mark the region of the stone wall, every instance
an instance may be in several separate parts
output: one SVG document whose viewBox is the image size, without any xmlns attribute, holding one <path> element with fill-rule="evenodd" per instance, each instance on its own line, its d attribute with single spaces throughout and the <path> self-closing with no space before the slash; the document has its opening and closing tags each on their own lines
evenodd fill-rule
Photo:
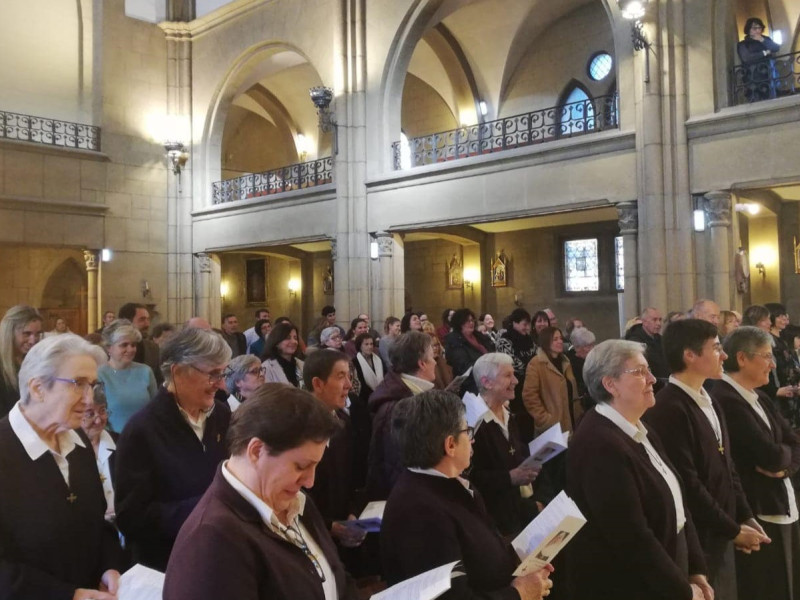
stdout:
<svg viewBox="0 0 800 600">
<path fill-rule="evenodd" d="M 405 243 L 405 265 L 406 309 L 410 308 L 415 312 L 425 312 L 437 325 L 444 308 L 459 308 L 465 305 L 465 292 L 463 288 L 455 289 L 447 289 L 448 277 L 447 264 L 454 254 L 463 261 L 463 248 L 461 244 L 443 240 L 426 240 Z M 470 306 L 473 310 L 478 311 L 479 307 Z M 393 315 L 401 319 L 403 314 Z M 382 315 L 384 319 L 391 315 Z M 380 314 L 375 317 L 381 318 Z"/>
</svg>

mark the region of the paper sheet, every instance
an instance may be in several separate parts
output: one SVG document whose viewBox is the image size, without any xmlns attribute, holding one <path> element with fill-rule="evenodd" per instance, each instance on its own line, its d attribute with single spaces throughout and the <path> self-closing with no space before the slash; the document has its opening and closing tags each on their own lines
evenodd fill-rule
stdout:
<svg viewBox="0 0 800 600">
<path fill-rule="evenodd" d="M 568 447 L 569 432 L 562 432 L 559 424 L 557 423 L 547 430 L 532 440 L 529 445 L 530 456 L 520 465 L 526 467 L 539 466 L 563 452 Z"/>
<path fill-rule="evenodd" d="M 371 600 L 434 600 L 450 589 L 452 578 L 458 574 L 453 574 L 453 569 L 460 561 L 456 561 L 436 568 L 399 583 L 377 594 L 371 596 Z"/>
<path fill-rule="evenodd" d="M 372 518 L 382 519 L 386 504 L 386 501 L 370 501 L 359 516 L 359 520 L 366 519 L 374 519 Z"/>
<path fill-rule="evenodd" d="M 490 409 L 482 398 L 470 392 L 466 392 L 461 400 L 465 406 L 466 410 L 465 418 L 469 427 L 475 427 L 479 419 Z"/>
<path fill-rule="evenodd" d="M 162 592 L 165 578 L 165 574 L 139 564 L 137 564 L 122 575 L 120 579 L 120 585 L 118 593 L 118 600 L 162 600 Z"/>
</svg>

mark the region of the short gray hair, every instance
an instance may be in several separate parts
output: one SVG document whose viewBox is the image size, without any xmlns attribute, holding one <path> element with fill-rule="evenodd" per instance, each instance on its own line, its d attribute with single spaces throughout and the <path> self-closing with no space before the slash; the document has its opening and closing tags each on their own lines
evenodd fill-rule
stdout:
<svg viewBox="0 0 800 600">
<path fill-rule="evenodd" d="M 588 329 L 583 327 L 581 327 L 573 330 L 570 337 L 570 341 L 575 348 L 587 347 L 595 343 L 596 339 L 595 334 Z"/>
<path fill-rule="evenodd" d="M 399 336 L 390 347 L 389 356 L 393 370 L 398 373 L 415 374 L 419 369 L 419 361 L 424 359 L 426 353 L 431 344 L 431 336 L 419 331 L 410 330 Z"/>
<path fill-rule="evenodd" d="M 772 340 L 770 334 L 760 328 L 753 326 L 741 326 L 734 330 L 724 339 L 723 348 L 727 356 L 723 364 L 725 372 L 738 372 L 740 368 L 737 357 L 739 351 L 751 356 L 762 346 L 771 346 Z"/>
<path fill-rule="evenodd" d="M 436 467 L 444 456 L 444 443 L 448 436 L 457 436 L 462 427 L 465 411 L 464 405 L 459 397 L 453 393 L 435 389 L 401 400 L 396 404 L 392 413 L 392 434 L 398 442 L 405 466 L 424 469 Z"/>
<path fill-rule="evenodd" d="M 594 347 L 587 356 L 583 369 L 583 378 L 592 399 L 596 402 L 608 402 L 612 399 L 611 395 L 604 387 L 602 381 L 603 377 L 619 378 L 622 374 L 625 364 L 628 360 L 644 353 L 646 346 L 640 343 L 626 340 L 613 339 L 605 341 Z"/>
<path fill-rule="evenodd" d="M 236 356 L 229 364 L 229 368 L 232 372 L 226 378 L 226 387 L 229 393 L 233 394 L 237 391 L 236 384 L 245 378 L 248 372 L 256 366 L 261 367 L 261 361 L 256 355 L 250 354 Z"/>
<path fill-rule="evenodd" d="M 141 342 L 142 338 L 141 332 L 133 326 L 131 322 L 127 319 L 116 319 L 102 330 L 103 344 L 108 347 L 118 343 L 124 340 L 129 340 L 135 343 Z"/>
<path fill-rule="evenodd" d="M 161 370 L 166 382 L 172 382 L 172 365 L 210 366 L 229 363 L 233 351 L 219 333 L 190 327 L 186 327 L 166 342 L 161 349 Z"/>
<path fill-rule="evenodd" d="M 28 404 L 30 397 L 28 385 L 33 379 L 41 379 L 49 389 L 61 366 L 67 359 L 78 356 L 88 356 L 99 366 L 106 364 L 107 358 L 104 351 L 99 347 L 88 342 L 79 336 L 71 333 L 65 333 L 60 335 L 48 337 L 31 348 L 22 363 L 19 374 L 20 390 L 20 398 L 23 404 Z"/>
<path fill-rule="evenodd" d="M 495 380 L 500 370 L 500 367 L 504 365 L 513 366 L 513 359 L 508 354 L 494 352 L 492 353 L 487 353 L 479 357 L 473 366 L 472 375 L 477 385 L 479 391 L 482 392 L 486 389 L 482 382 L 484 378 L 490 381 Z"/>
<path fill-rule="evenodd" d="M 320 345 L 323 346 L 328 342 L 333 335 L 340 332 L 339 328 L 335 326 L 330 326 L 332 327 L 327 327 L 321 331 L 320 336 Z"/>
</svg>

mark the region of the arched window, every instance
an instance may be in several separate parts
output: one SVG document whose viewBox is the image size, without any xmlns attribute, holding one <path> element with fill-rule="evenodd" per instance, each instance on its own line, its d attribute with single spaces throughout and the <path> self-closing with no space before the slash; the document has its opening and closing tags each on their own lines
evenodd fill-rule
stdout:
<svg viewBox="0 0 800 600">
<path fill-rule="evenodd" d="M 583 134 L 594 130 L 596 126 L 594 104 L 586 89 L 577 82 L 572 82 L 566 93 L 562 95 L 563 101 L 559 106 L 559 137 L 567 137 Z"/>
</svg>

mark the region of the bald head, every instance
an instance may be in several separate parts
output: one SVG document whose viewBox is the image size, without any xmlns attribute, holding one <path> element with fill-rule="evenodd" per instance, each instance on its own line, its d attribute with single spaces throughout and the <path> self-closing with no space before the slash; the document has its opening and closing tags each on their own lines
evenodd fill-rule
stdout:
<svg viewBox="0 0 800 600">
<path fill-rule="evenodd" d="M 692 309 L 692 317 L 706 321 L 718 327 L 719 326 L 720 312 L 720 308 L 714 301 L 705 299 L 696 301 Z"/>
<path fill-rule="evenodd" d="M 660 333 L 663 321 L 663 317 L 659 310 L 653 307 L 647 307 L 642 313 L 640 318 L 642 323 L 642 327 L 647 334 L 652 337 Z"/>
<path fill-rule="evenodd" d="M 203 329 L 201 330 L 211 331 L 212 327 L 208 321 L 200 317 L 191 317 L 186 323 L 186 327 L 188 328 Z"/>
</svg>

